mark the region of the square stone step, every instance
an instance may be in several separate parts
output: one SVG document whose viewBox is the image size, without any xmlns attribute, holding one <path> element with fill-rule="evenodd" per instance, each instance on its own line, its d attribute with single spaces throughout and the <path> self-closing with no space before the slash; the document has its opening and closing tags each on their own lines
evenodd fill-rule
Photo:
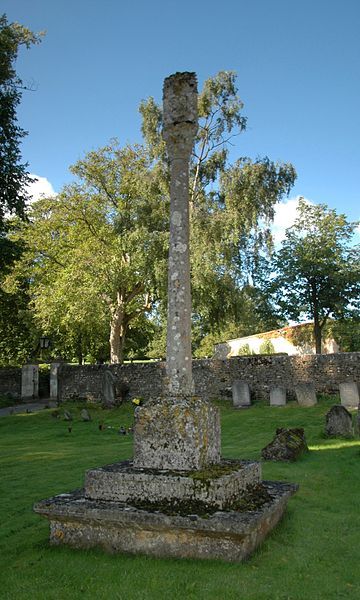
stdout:
<svg viewBox="0 0 360 600">
<path fill-rule="evenodd" d="M 129 461 L 121 462 L 87 471 L 85 478 L 85 497 L 89 499 L 122 502 L 129 504 L 146 502 L 149 506 L 164 503 L 198 503 L 210 505 L 220 509 L 224 508 L 229 505 L 250 486 L 257 485 L 261 480 L 261 463 L 250 461 L 239 461 L 223 460 L 219 465 L 211 466 L 206 469 L 192 472 L 184 471 L 175 472 L 163 470 L 138 469 L 133 467 L 133 463 Z"/>
<path fill-rule="evenodd" d="M 297 485 L 278 482 L 262 482 L 263 488 L 269 495 L 269 500 L 256 510 L 234 510 L 225 512 L 219 511 L 205 517 L 196 514 L 180 515 L 172 515 L 142 510 L 119 503 L 89 500 L 79 491 L 69 494 L 62 494 L 36 504 L 33 509 L 50 520 L 50 543 L 54 545 L 68 545 L 75 548 L 86 548 L 100 547 L 109 552 L 140 553 L 157 557 L 195 558 L 200 559 L 218 559 L 233 562 L 241 561 L 247 558 L 260 544 L 282 517 L 288 500 L 297 490 Z"/>
</svg>

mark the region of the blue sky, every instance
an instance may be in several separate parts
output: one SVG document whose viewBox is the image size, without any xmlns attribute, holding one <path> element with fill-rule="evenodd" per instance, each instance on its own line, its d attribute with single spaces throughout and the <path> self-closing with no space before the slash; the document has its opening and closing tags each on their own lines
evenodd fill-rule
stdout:
<svg viewBox="0 0 360 600">
<path fill-rule="evenodd" d="M 273 160 L 292 161 L 298 173 L 298 180 L 289 197 L 302 195 L 315 203 L 325 203 L 355 220 L 360 218 L 359 186 L 360 146 L 360 1 L 346 0 L 341 3 L 330 0 L 254 0 L 247 2 L 240 0 L 180 0 L 133 0 L 2 0 L 1 11 L 7 14 L 9 21 L 18 21 L 35 31 L 46 30 L 46 36 L 40 45 L 20 52 L 17 69 L 24 82 L 36 82 L 36 91 L 24 93 L 18 113 L 20 125 L 30 133 L 21 146 L 31 172 L 44 178 L 58 191 L 72 178 L 67 168 L 86 152 L 104 144 L 112 137 L 118 137 L 121 143 L 140 141 L 140 121 L 137 109 L 140 101 L 150 95 L 161 101 L 163 78 L 176 71 L 196 70 L 200 88 L 204 80 L 222 70 L 237 71 L 239 92 L 245 104 L 244 114 L 248 117 L 248 130 L 236 139 L 231 156 L 268 156 Z M 289 204 L 280 218 L 291 219 Z"/>
</svg>

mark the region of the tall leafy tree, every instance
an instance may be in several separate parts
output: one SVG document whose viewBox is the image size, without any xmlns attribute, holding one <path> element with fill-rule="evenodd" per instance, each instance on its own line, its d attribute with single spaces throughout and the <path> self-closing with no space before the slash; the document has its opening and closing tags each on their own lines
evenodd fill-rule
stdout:
<svg viewBox="0 0 360 600">
<path fill-rule="evenodd" d="M 13 222 L 10 217 L 14 215 L 24 219 L 26 202 L 28 198 L 27 186 L 31 181 L 27 168 L 21 157 L 21 142 L 26 133 L 17 123 L 17 109 L 20 102 L 24 86 L 14 67 L 21 46 L 27 48 L 39 42 L 42 34 L 36 34 L 18 23 L 8 23 L 6 15 L 1 15 L 0 20 L 0 283 L 15 260 L 19 258 L 22 248 L 21 244 L 17 244 L 9 238 L 8 234 Z M 27 308 L 27 286 L 25 282 L 17 288 L 16 294 L 9 294 L 0 288 L 0 361 L 4 364 L 24 361 L 31 351 L 33 344 L 32 333 L 33 329 L 31 315 Z"/>
<path fill-rule="evenodd" d="M 24 216 L 25 205 L 28 198 L 27 187 L 31 180 L 27 171 L 27 164 L 22 162 L 20 146 L 22 138 L 27 134 L 18 124 L 16 112 L 21 99 L 22 91 L 24 87 L 22 81 L 16 73 L 15 64 L 19 49 L 22 45 L 27 48 L 40 41 L 41 34 L 35 34 L 27 28 L 17 23 L 8 23 L 6 15 L 1 15 L 0 20 L 0 231 L 4 231 L 6 213 Z"/>
<path fill-rule="evenodd" d="M 356 223 L 347 221 L 346 216 L 324 205 L 310 205 L 302 199 L 299 203 L 298 216 L 293 226 L 286 230 L 286 236 L 281 248 L 275 255 L 271 268 L 276 273 L 269 286 L 270 291 L 283 316 L 293 319 L 308 318 L 313 320 L 313 332 L 317 354 L 321 352 L 322 333 L 329 319 L 342 319 L 347 316 L 355 317 L 359 309 L 360 279 L 360 267 L 359 248 L 351 244 Z"/>
<path fill-rule="evenodd" d="M 293 165 L 286 163 L 274 163 L 266 157 L 253 160 L 242 156 L 230 164 L 229 157 L 229 147 L 232 140 L 246 129 L 246 119 L 243 115 L 243 105 L 236 86 L 236 74 L 224 70 L 205 82 L 198 101 L 199 126 L 190 166 L 191 238 L 192 288 L 194 319 L 198 326 L 200 337 L 220 328 L 230 320 L 238 321 L 241 317 L 241 288 L 246 285 L 254 270 L 261 250 L 272 245 L 269 225 L 274 215 L 274 207 L 284 194 L 288 193 L 296 177 Z M 159 172 L 166 173 L 167 160 L 164 142 L 161 137 L 162 109 L 151 98 L 141 104 L 140 109 L 143 119 L 142 129 L 146 145 L 155 165 L 163 165 Z"/>
<path fill-rule="evenodd" d="M 29 223 L 22 225 L 20 237 L 26 248 L 7 281 L 8 289 L 26 276 L 30 279 L 31 306 L 43 329 L 56 338 L 65 336 L 78 346 L 79 357 L 98 341 L 99 351 L 103 344 L 103 332 L 109 330 L 110 362 L 121 363 L 124 356 L 125 342 L 131 328 L 136 339 L 135 331 L 145 313 L 152 310 L 165 269 L 168 224 L 167 207 L 168 201 L 149 167 L 147 155 L 141 147 L 126 147 L 121 149 L 115 143 L 88 154 L 71 169 L 78 180 L 64 189 L 56 198 L 43 199 L 34 204 L 29 214 Z"/>
</svg>

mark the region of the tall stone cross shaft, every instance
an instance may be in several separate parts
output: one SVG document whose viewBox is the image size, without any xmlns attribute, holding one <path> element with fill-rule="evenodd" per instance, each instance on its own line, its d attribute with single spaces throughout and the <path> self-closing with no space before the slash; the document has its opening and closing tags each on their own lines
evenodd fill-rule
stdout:
<svg viewBox="0 0 360 600">
<path fill-rule="evenodd" d="M 168 269 L 168 307 L 166 368 L 168 385 L 168 393 L 170 397 L 190 397 L 194 392 L 191 355 L 191 301 L 190 278 L 189 227 L 189 163 L 197 128 L 197 83 L 195 73 L 177 73 L 165 79 L 163 94 L 163 117 L 164 121 L 163 136 L 166 142 L 171 169 L 170 230 L 169 262 Z"/>
<path fill-rule="evenodd" d="M 167 386 L 165 397 L 153 400 L 136 410 L 134 436 L 134 468 L 188 471 L 204 468 L 210 464 L 217 464 L 220 460 L 220 421 L 218 408 L 194 396 L 191 354 L 191 305 L 189 239 L 189 162 L 197 127 L 197 94 L 196 77 L 194 73 L 177 73 L 164 80 L 164 125 L 163 136 L 166 141 L 171 168 L 170 235 L 168 290 L 167 358 L 166 364 Z"/>
</svg>

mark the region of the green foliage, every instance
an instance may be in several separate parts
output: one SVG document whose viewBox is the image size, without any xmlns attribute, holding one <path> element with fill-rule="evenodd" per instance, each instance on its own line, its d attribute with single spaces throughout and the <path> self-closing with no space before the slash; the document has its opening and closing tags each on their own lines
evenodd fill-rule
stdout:
<svg viewBox="0 0 360 600">
<path fill-rule="evenodd" d="M 1 15 L 0 20 L 0 234 L 6 230 L 5 221 L 5 213 L 16 214 L 23 217 L 27 198 L 26 186 L 31 181 L 26 169 L 27 165 L 21 162 L 20 142 L 26 133 L 17 124 L 16 111 L 21 99 L 21 90 L 24 89 L 22 81 L 17 75 L 14 67 L 20 46 L 28 48 L 40 41 L 41 34 L 35 34 L 25 27 L 17 23 L 8 23 L 6 15 Z"/>
<path fill-rule="evenodd" d="M 42 34 L 35 34 L 25 27 L 17 23 L 8 23 L 6 15 L 1 15 L 0 20 L 0 365 L 17 364 L 24 362 L 33 351 L 36 334 L 31 314 L 28 309 L 27 283 L 23 281 L 15 293 L 6 293 L 1 287 L 3 279 L 22 252 L 22 244 L 11 240 L 8 235 L 14 225 L 9 216 L 14 215 L 24 218 L 26 202 L 28 198 L 27 187 L 31 180 L 27 171 L 27 164 L 23 163 L 21 158 L 20 143 L 26 132 L 18 126 L 16 113 L 24 87 L 22 82 L 16 73 L 15 65 L 20 47 L 30 48 L 30 46 L 39 42 Z"/>
<path fill-rule="evenodd" d="M 6 282 L 9 290 L 25 277 L 30 277 L 31 305 L 42 330 L 56 340 L 67 339 L 62 349 L 67 354 L 74 348 L 80 363 L 84 355 L 106 359 L 105 345 L 110 324 L 111 362 L 122 362 L 127 333 L 145 328 L 144 311 L 150 311 L 165 272 L 165 263 L 168 223 L 167 204 L 148 165 L 146 154 L 141 147 L 119 149 L 115 142 L 105 148 L 91 152 L 71 169 L 79 181 L 66 187 L 58 197 L 39 200 L 29 211 L 29 222 L 21 226 L 19 237 L 27 247 Z"/>
<path fill-rule="evenodd" d="M 251 351 L 250 345 L 247 343 L 238 348 L 238 355 L 246 355 L 244 356 L 254 355 L 255 353 L 252 349 Z"/>
<path fill-rule="evenodd" d="M 360 316 L 354 316 L 353 318 L 343 319 L 329 323 L 329 326 L 326 328 L 330 335 L 332 335 L 339 346 L 342 352 L 360 352 Z"/>
<path fill-rule="evenodd" d="M 343 214 L 338 215 L 335 210 L 330 209 L 325 205 L 309 205 L 302 199 L 299 204 L 299 213 L 295 224 L 286 231 L 286 237 L 270 268 L 276 271 L 276 276 L 270 283 L 268 288 L 280 309 L 283 316 L 291 319 L 310 318 L 314 320 L 314 336 L 317 354 L 321 352 L 321 340 L 323 328 L 329 318 L 334 319 L 343 318 L 347 315 L 355 315 L 359 308 L 360 274 L 359 249 L 351 245 L 352 236 L 357 223 L 349 223 Z"/>
<path fill-rule="evenodd" d="M 275 353 L 275 351 L 273 343 L 268 339 L 264 339 L 260 346 L 259 351 L 260 354 L 266 354 L 270 355 Z"/>
<path fill-rule="evenodd" d="M 29 212 L 29 222 L 10 238 L 27 246 L 23 257 L 16 261 L 14 270 L 7 278 L 5 291 L 15 294 L 21 282 L 28 281 L 31 305 L 37 327 L 52 337 L 54 352 L 78 356 L 79 363 L 85 355 L 91 358 L 108 356 L 105 346 L 109 328 L 111 362 L 122 362 L 125 352 L 129 357 L 138 354 L 164 356 L 168 236 L 169 174 L 165 145 L 161 137 L 162 111 L 151 98 L 140 105 L 144 145 L 120 148 L 114 140 L 103 148 L 90 152 L 71 169 L 77 180 L 66 187 L 58 197 L 39 201 Z M 219 332 L 230 323 L 246 323 L 248 304 L 256 305 L 254 298 L 261 299 L 256 315 L 266 322 L 272 317 L 268 304 L 258 291 L 241 292 L 256 268 L 260 251 L 271 245 L 268 224 L 273 216 L 275 202 L 288 192 L 295 179 L 295 171 L 291 165 L 271 162 L 268 158 L 253 161 L 243 157 L 232 165 L 228 165 L 228 142 L 245 128 L 246 120 L 242 113 L 243 104 L 238 96 L 234 72 L 221 72 L 206 82 L 199 96 L 199 128 L 191 161 L 191 266 L 195 349 L 204 336 Z M 241 303 L 247 293 L 250 299 L 244 308 Z"/>
<path fill-rule="evenodd" d="M 209 333 L 204 336 L 200 323 L 193 328 L 193 337 L 194 355 L 198 358 L 213 355 L 214 345 L 230 339 L 234 339 L 251 335 L 281 327 L 283 323 L 275 313 L 273 307 L 260 289 L 246 284 L 241 290 L 239 290 L 235 299 L 236 305 L 236 320 L 230 320 L 217 327 L 213 325 Z M 251 354 L 249 347 L 244 353 Z"/>
<path fill-rule="evenodd" d="M 261 249 L 266 249 L 271 243 L 268 225 L 274 214 L 274 206 L 284 194 L 288 193 L 296 177 L 294 168 L 289 164 L 271 162 L 268 158 L 253 160 L 247 157 L 239 158 L 232 166 L 228 160 L 228 149 L 231 138 L 240 134 L 246 128 L 246 119 L 242 114 L 243 104 L 238 94 L 235 73 L 223 71 L 205 82 L 198 100 L 199 126 L 190 166 L 191 238 L 191 256 L 192 292 L 195 332 L 199 329 L 202 337 L 219 329 L 232 320 L 237 323 L 240 307 L 239 296 L 242 288 L 256 268 L 257 259 Z M 153 150 L 152 157 L 161 174 L 166 173 L 166 162 L 165 147 L 161 137 L 162 110 L 151 97 L 147 102 L 143 102 L 140 109 L 143 119 L 142 129 L 146 144 Z"/>
</svg>

